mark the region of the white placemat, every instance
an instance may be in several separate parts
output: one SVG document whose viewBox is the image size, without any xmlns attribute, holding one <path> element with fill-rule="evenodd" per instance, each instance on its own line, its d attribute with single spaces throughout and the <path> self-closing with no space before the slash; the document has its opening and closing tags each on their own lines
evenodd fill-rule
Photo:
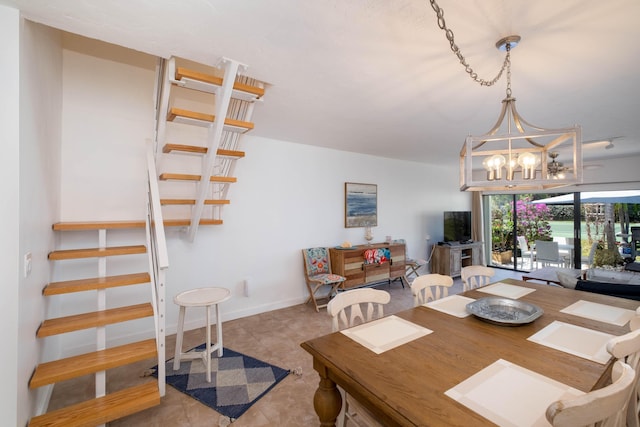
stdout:
<svg viewBox="0 0 640 427">
<path fill-rule="evenodd" d="M 470 298 L 459 295 L 453 295 L 436 300 L 423 304 L 423 306 L 461 318 L 467 317 L 471 314 L 466 309 L 466 305 L 471 302 L 475 301 L 475 299 Z"/>
<path fill-rule="evenodd" d="M 576 389 L 532 371 L 519 366 L 505 360 L 500 359 L 492 364 L 445 392 L 446 395 L 500 426 L 517 426 L 522 427 L 550 425 L 545 417 L 545 412 L 548 406 L 557 400 L 577 397 L 585 393 Z"/>
<path fill-rule="evenodd" d="M 396 316 L 393 315 L 340 331 L 345 335 L 379 355 L 386 351 L 421 337 L 432 333 L 433 331 Z"/>
<path fill-rule="evenodd" d="M 593 302 L 580 300 L 559 311 L 561 312 L 599 321 L 619 326 L 623 326 L 635 315 L 635 311 Z"/>
<path fill-rule="evenodd" d="M 535 289 L 498 282 L 497 283 L 482 287 L 477 289 L 478 291 L 495 295 L 513 299 L 517 299 L 535 291 Z"/>
<path fill-rule="evenodd" d="M 558 321 L 554 321 L 546 327 L 527 339 L 529 340 L 567 353 L 603 364 L 607 363 L 611 356 L 606 350 L 606 344 L 614 335 Z"/>
</svg>

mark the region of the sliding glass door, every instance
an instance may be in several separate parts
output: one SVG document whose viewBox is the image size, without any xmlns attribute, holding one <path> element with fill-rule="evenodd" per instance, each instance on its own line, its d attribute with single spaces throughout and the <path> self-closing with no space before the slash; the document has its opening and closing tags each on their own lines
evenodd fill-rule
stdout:
<svg viewBox="0 0 640 427">
<path fill-rule="evenodd" d="M 542 194 L 505 194 L 484 196 L 485 212 L 485 239 L 491 242 L 491 255 L 488 259 L 490 265 L 501 268 L 528 271 L 546 266 L 555 266 L 565 268 L 585 269 L 591 266 L 611 265 L 615 267 L 640 257 L 640 242 L 634 241 L 633 232 L 640 235 L 640 192 L 630 192 L 638 195 L 622 197 L 621 192 L 599 192 L 594 193 Z M 538 242 L 556 242 L 550 244 Z"/>
</svg>

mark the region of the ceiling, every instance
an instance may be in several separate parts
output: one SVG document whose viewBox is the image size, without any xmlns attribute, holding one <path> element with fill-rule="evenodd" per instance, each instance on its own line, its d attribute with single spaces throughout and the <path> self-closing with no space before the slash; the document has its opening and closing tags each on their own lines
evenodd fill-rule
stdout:
<svg viewBox="0 0 640 427">
<path fill-rule="evenodd" d="M 112 2 L 101 0 L 0 0 L 21 10 L 25 18 L 60 29 L 164 57 L 173 55 L 212 65 L 223 55 L 249 65 L 247 74 L 270 84 L 264 103 L 254 111 L 255 128 L 252 135 L 391 158 L 438 164 L 456 162 L 465 136 L 486 133 L 496 122 L 506 90 L 505 76 L 493 87 L 482 86 L 470 79 L 453 53 L 428 0 L 243 0 L 134 0 Z M 613 149 L 605 149 L 606 143 L 585 144 L 584 160 L 640 154 L 640 24 L 640 2 L 636 0 L 595 1 L 591 0 L 439 0 L 448 27 L 453 31 L 455 41 L 472 68 L 486 81 L 494 78 L 501 66 L 505 55 L 494 47 L 497 40 L 507 35 L 518 34 L 523 40 L 512 52 L 512 87 L 519 113 L 529 122 L 545 128 L 562 128 L 580 123 L 585 141 L 616 137 Z"/>
</svg>

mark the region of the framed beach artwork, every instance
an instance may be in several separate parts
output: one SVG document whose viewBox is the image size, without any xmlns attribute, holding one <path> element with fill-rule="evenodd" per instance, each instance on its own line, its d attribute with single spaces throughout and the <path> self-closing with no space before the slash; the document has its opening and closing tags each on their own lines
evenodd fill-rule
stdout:
<svg viewBox="0 0 640 427">
<path fill-rule="evenodd" d="M 373 226 L 377 226 L 377 184 L 345 183 L 345 228 Z"/>
</svg>

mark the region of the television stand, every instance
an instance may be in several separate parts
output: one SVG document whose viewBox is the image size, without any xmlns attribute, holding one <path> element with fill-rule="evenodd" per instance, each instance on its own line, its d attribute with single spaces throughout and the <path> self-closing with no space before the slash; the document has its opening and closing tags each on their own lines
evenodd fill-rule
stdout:
<svg viewBox="0 0 640 427">
<path fill-rule="evenodd" d="M 434 245 L 432 255 L 431 272 L 455 277 L 460 276 L 462 267 L 473 265 L 484 265 L 483 260 L 483 242 L 462 243 L 458 242 L 449 242 L 451 245 Z"/>
</svg>

